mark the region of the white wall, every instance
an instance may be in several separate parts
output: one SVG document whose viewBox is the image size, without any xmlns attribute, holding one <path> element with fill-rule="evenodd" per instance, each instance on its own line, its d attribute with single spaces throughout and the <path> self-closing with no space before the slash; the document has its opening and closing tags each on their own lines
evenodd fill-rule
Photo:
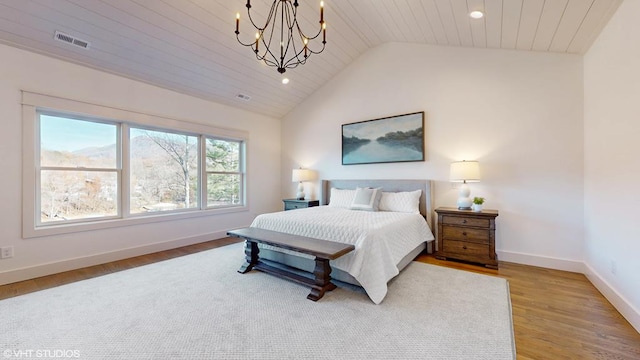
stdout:
<svg viewBox="0 0 640 360">
<path fill-rule="evenodd" d="M 640 24 L 637 19 L 640 9 L 640 1 L 624 1 L 584 58 L 585 100 L 585 180 L 585 261 L 588 267 L 588 277 L 640 332 L 640 235 L 638 231 L 638 219 L 640 203 L 640 191 L 636 188 L 640 182 L 640 163 L 638 147 L 640 140 L 640 119 L 638 107 L 640 99 Z"/>
<path fill-rule="evenodd" d="M 202 241 L 224 236 L 226 229 L 248 225 L 256 214 L 277 210 L 281 207 L 281 200 L 277 193 L 266 189 L 278 189 L 280 185 L 280 120 L 228 107 L 80 66 L 6 46 L 0 44 L 0 120 L 2 127 L 0 134 L 0 147 L 2 175 L 0 179 L 0 246 L 14 246 L 15 258 L 0 260 L 0 284 L 73 268 Z M 171 221 L 55 236 L 25 239 L 21 238 L 21 173 L 22 125 L 21 90 L 27 90 L 65 98 L 215 126 L 249 131 L 248 152 L 248 187 L 249 211 L 230 214 L 200 217 L 186 220 Z"/>
<path fill-rule="evenodd" d="M 482 182 L 471 185 L 472 195 L 487 197 L 486 207 L 500 210 L 497 222 L 497 246 L 499 259 L 582 272 L 583 222 L 583 101 L 582 62 L 581 56 L 499 50 L 450 48 L 398 43 L 389 43 L 368 51 L 284 118 L 282 126 L 282 194 L 289 197 L 295 194 L 295 184 L 289 183 L 292 168 L 302 166 L 317 170 L 320 178 L 427 178 L 437 180 L 435 192 L 436 206 L 455 206 L 457 193 L 448 181 L 449 163 L 458 160 L 480 160 Z M 417 111 L 426 111 L 426 162 L 341 166 L 341 124 Z M 317 182 L 310 196 L 318 197 Z"/>
</svg>

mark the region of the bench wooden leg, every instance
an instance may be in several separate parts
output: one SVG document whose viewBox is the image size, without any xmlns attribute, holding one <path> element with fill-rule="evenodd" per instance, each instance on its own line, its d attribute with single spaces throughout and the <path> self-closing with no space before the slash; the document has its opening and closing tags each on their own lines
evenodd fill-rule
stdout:
<svg viewBox="0 0 640 360">
<path fill-rule="evenodd" d="M 244 274 L 252 270 L 254 266 L 258 263 L 258 255 L 259 251 L 258 244 L 252 241 L 246 240 L 245 249 L 245 253 L 246 261 L 237 272 Z"/>
<path fill-rule="evenodd" d="M 336 285 L 330 282 L 331 278 L 330 276 L 331 272 L 331 268 L 328 259 L 322 259 L 316 258 L 315 261 L 316 263 L 314 271 L 315 282 L 312 286 L 311 292 L 307 297 L 308 300 L 316 301 L 323 297 L 326 291 L 330 291 L 336 288 Z"/>
</svg>

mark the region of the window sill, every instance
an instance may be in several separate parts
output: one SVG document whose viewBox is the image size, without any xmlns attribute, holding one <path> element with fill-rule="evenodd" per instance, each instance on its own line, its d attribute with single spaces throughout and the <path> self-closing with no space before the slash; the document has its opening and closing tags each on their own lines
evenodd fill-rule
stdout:
<svg viewBox="0 0 640 360">
<path fill-rule="evenodd" d="M 127 218 L 122 218 L 92 221 L 77 223 L 59 223 L 31 228 L 23 227 L 23 238 L 33 238 L 56 235 L 113 228 L 129 226 L 148 224 L 159 222 L 173 221 L 187 219 L 241 212 L 245 212 L 249 210 L 247 206 L 228 207 L 175 213 L 168 213 L 148 215 L 148 214 L 132 216 Z"/>
</svg>

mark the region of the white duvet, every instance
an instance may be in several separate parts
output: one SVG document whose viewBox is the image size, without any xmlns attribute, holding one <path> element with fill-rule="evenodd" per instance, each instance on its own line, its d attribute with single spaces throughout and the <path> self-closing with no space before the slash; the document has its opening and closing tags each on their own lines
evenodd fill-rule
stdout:
<svg viewBox="0 0 640 360">
<path fill-rule="evenodd" d="M 356 250 L 330 262 L 332 267 L 347 272 L 360 283 L 374 303 L 379 304 L 387 294 L 387 282 L 399 273 L 397 266 L 401 259 L 423 242 L 435 239 L 422 215 L 396 212 L 375 212 L 359 211 L 327 206 L 322 206 L 260 215 L 252 223 L 252 227 L 310 237 L 353 244 Z M 294 253 L 299 256 L 312 257 L 301 253 Z M 269 249 L 280 250 L 272 247 Z"/>
</svg>

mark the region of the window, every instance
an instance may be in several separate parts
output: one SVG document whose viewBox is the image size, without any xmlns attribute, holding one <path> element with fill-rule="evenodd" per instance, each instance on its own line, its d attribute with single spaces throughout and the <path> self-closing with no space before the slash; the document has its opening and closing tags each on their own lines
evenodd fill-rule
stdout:
<svg viewBox="0 0 640 360">
<path fill-rule="evenodd" d="M 175 219 L 206 215 L 217 212 L 246 211 L 246 184 L 245 161 L 246 133 L 95 105 L 33 93 L 23 92 L 23 179 L 23 237 L 31 237 L 158 221 L 171 217 Z"/>
<path fill-rule="evenodd" d="M 118 158 L 118 128 L 116 124 L 103 123 L 41 113 L 40 118 L 40 155 L 39 182 L 40 224 L 100 217 L 112 217 L 118 215 L 118 205 L 120 168 Z"/>
<path fill-rule="evenodd" d="M 130 133 L 130 166 L 131 170 L 130 183 L 130 213 L 150 212 L 181 209 L 191 209 L 199 207 L 198 200 L 198 137 L 186 134 L 131 128 Z"/>
<path fill-rule="evenodd" d="M 242 195 L 243 193 L 242 184 L 244 183 L 241 160 L 242 156 L 241 152 L 242 146 L 242 142 L 219 139 L 206 138 L 206 167 L 207 189 L 207 206 L 212 207 L 231 206 L 243 203 Z"/>
</svg>

